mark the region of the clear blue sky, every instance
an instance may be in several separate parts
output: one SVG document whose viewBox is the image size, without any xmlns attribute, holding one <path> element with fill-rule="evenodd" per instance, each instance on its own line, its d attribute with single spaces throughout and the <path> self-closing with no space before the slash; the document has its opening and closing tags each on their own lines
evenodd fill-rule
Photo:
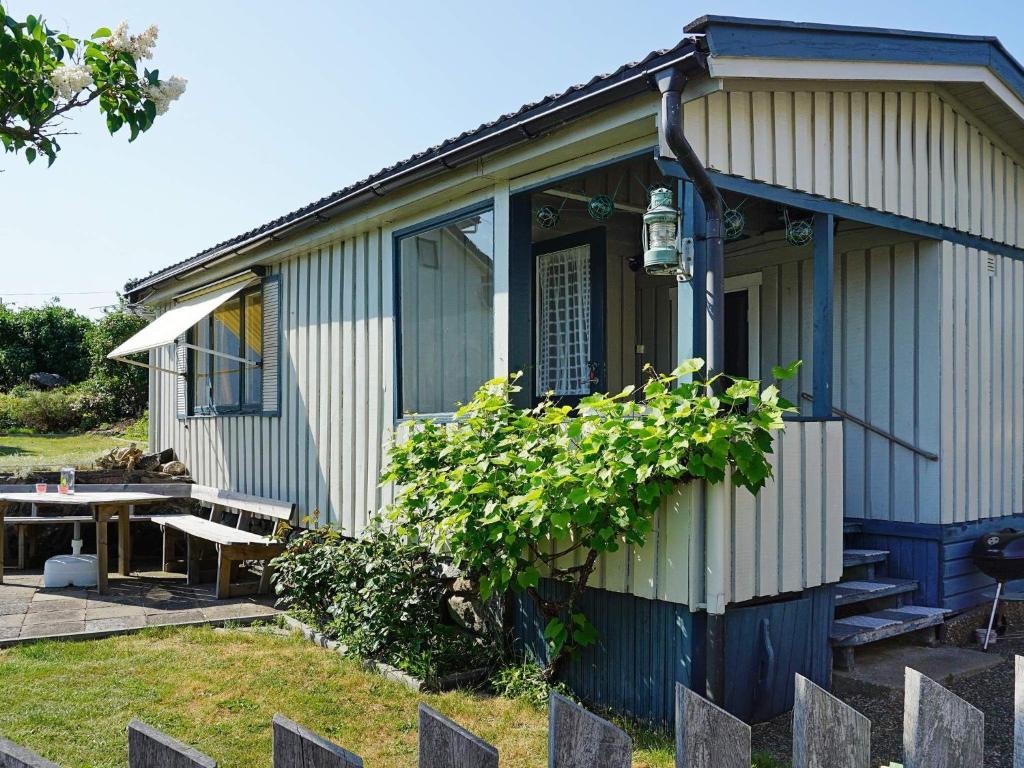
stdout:
<svg viewBox="0 0 1024 768">
<path fill-rule="evenodd" d="M 155 59 L 162 75 L 179 74 L 189 79 L 188 91 L 152 129 L 129 146 L 125 136 L 109 137 L 97 115 L 79 116 L 54 167 L 0 154 L 0 298 L 22 304 L 41 303 L 54 294 L 83 312 L 111 302 L 125 281 L 176 261 L 342 187 L 382 167 L 514 108 L 678 41 L 688 20 L 712 13 L 999 36 L 1013 55 L 1024 60 L 1024 9 L 1019 0 L 927 1 L 851 0 L 705 1 L 591 0 L 587 2 L 524 0 L 512 3 L 386 1 L 382 2 L 248 1 L 135 3 L 118 0 L 5 0 L 12 15 L 43 14 L 54 26 L 80 37 L 126 18 L 135 32 L 154 22 L 161 28 Z"/>
</svg>

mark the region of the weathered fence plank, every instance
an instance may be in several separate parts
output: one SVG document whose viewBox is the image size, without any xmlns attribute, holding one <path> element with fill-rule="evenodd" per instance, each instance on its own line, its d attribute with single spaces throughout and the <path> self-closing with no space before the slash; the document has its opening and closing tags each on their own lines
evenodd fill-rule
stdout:
<svg viewBox="0 0 1024 768">
<path fill-rule="evenodd" d="M 929 678 L 908 667 L 905 673 L 904 730 L 904 768 L 977 768 L 983 765 L 984 743 L 984 716 L 982 712 Z"/>
<path fill-rule="evenodd" d="M 273 768 L 363 768 L 363 762 L 361 758 L 336 745 L 313 732 L 279 714 L 273 716 Z"/>
<path fill-rule="evenodd" d="M 497 750 L 489 744 L 466 730 L 426 705 L 419 704 L 419 768 L 497 768 L 499 760 Z"/>
<path fill-rule="evenodd" d="M 552 692 L 549 703 L 549 768 L 630 768 L 632 756 L 632 740 L 626 733 L 609 722 L 597 716 L 562 696 Z"/>
<path fill-rule="evenodd" d="M 676 753 L 676 768 L 751 768 L 751 730 L 749 725 L 677 682 L 675 701 Z"/>
<path fill-rule="evenodd" d="M 1014 701 L 1014 768 L 1024 768 L 1024 657 L 1015 654 L 1015 678 Z"/>
<path fill-rule="evenodd" d="M 12 742 L 0 736 L 0 768 L 59 768 L 59 766 Z"/>
<path fill-rule="evenodd" d="M 128 725 L 128 760 L 129 768 L 216 768 L 217 764 L 213 759 L 194 749 L 170 737 L 158 730 L 134 718 Z"/>
<path fill-rule="evenodd" d="M 793 768 L 870 768 L 870 743 L 871 725 L 870 720 L 806 678 L 797 673 L 795 683 L 795 697 L 793 715 Z"/>
</svg>

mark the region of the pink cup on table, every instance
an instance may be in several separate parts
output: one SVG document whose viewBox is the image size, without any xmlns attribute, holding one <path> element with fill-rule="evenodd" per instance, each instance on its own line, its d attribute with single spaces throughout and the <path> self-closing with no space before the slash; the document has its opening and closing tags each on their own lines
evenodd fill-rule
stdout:
<svg viewBox="0 0 1024 768">
<path fill-rule="evenodd" d="M 35 486 L 36 493 L 43 494 L 47 493 L 47 485 L 44 483 L 37 483 Z"/>
</svg>

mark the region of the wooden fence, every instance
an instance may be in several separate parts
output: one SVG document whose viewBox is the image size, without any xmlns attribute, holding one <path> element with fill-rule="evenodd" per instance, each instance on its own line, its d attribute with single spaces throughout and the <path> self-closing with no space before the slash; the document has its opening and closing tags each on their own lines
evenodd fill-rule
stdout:
<svg viewBox="0 0 1024 768">
<path fill-rule="evenodd" d="M 984 714 L 928 677 L 906 668 L 904 719 L 904 768 L 981 768 L 984 750 Z M 871 768 L 869 720 L 810 681 L 797 674 L 793 718 L 792 768 Z M 676 768 L 751 768 L 751 727 L 679 684 L 676 690 Z M 629 736 L 614 725 L 561 696 L 553 693 L 549 705 L 549 768 L 630 768 L 633 745 Z M 419 768 L 499 768 L 498 750 L 424 704 L 419 705 Z M 362 759 L 278 714 L 273 717 L 273 768 L 364 768 Z M 135 719 L 128 726 L 128 768 L 216 768 L 215 760 Z M 1017 656 L 1015 678 L 1015 768 L 1024 768 L 1024 657 Z M 0 737 L 0 765 L 4 768 L 60 768 L 52 763 Z"/>
</svg>

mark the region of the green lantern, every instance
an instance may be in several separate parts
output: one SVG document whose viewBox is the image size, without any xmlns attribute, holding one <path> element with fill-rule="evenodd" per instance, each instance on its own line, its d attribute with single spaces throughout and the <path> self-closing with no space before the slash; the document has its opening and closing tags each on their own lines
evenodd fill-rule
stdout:
<svg viewBox="0 0 1024 768">
<path fill-rule="evenodd" d="M 648 274 L 657 275 L 676 275 L 688 280 L 689 276 L 681 260 L 677 244 L 680 214 L 674 205 L 672 192 L 668 188 L 659 187 L 651 191 L 648 209 L 644 214 L 642 236 L 644 251 L 644 267 Z"/>
</svg>

